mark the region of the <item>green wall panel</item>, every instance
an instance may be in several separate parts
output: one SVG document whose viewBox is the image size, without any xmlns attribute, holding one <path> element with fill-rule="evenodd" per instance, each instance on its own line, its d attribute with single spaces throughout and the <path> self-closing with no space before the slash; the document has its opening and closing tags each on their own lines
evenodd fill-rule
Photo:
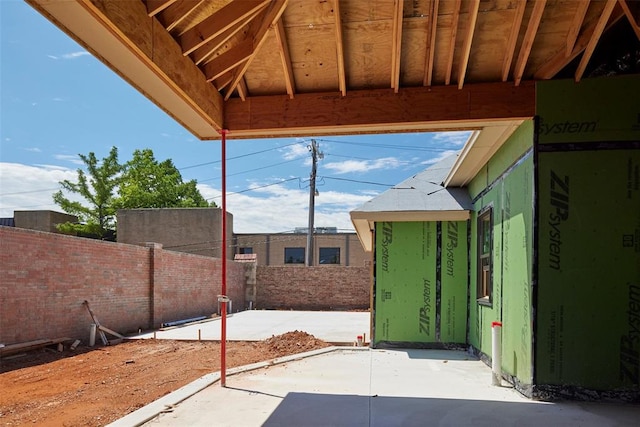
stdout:
<svg viewBox="0 0 640 427">
<path fill-rule="evenodd" d="M 467 221 L 461 222 L 391 222 L 376 223 L 376 280 L 374 300 L 374 345 L 382 342 L 393 343 L 425 344 L 442 343 L 466 343 L 467 287 Z M 438 248 L 438 226 L 441 227 L 440 248 Z"/>
<path fill-rule="evenodd" d="M 374 305 L 375 309 L 374 328 L 374 344 L 383 341 L 423 343 L 436 342 L 436 279 L 437 231 L 435 222 L 385 222 L 376 224 L 376 285 Z"/>
<path fill-rule="evenodd" d="M 572 80 L 553 80 L 538 82 L 536 86 L 536 109 L 540 119 L 539 143 L 578 143 L 600 141 L 638 141 L 640 132 L 640 77 L 636 75 L 626 76 L 586 79 L 576 83 Z"/>
<path fill-rule="evenodd" d="M 640 150 L 617 150 L 544 153 L 539 154 L 539 257 L 538 324 L 536 372 L 538 384 L 572 385 L 603 390 L 638 388 L 640 375 L 640 237 Z"/>
<path fill-rule="evenodd" d="M 505 177 L 502 186 L 503 197 L 502 210 L 502 250 L 503 256 L 501 261 L 502 279 L 502 298 L 503 304 L 502 313 L 503 369 L 516 376 L 522 383 L 532 384 L 532 335 L 531 282 L 533 267 L 533 159 L 529 158 Z"/>
<path fill-rule="evenodd" d="M 532 384 L 532 308 L 531 304 L 533 261 L 533 178 L 533 124 L 528 120 L 512 135 L 472 182 L 470 186 L 476 194 L 471 223 L 470 287 L 471 299 L 469 314 L 469 343 L 491 358 L 491 325 L 494 320 L 503 322 L 502 337 L 503 371 L 517 378 L 520 386 Z M 477 265 L 477 213 L 487 206 L 493 206 L 493 231 L 492 306 L 482 305 L 476 301 Z"/>
<path fill-rule="evenodd" d="M 442 342 L 453 343 L 466 343 L 467 295 L 468 266 L 467 259 L 467 222 L 442 222 L 441 272 L 441 314 L 440 337 Z"/>
</svg>

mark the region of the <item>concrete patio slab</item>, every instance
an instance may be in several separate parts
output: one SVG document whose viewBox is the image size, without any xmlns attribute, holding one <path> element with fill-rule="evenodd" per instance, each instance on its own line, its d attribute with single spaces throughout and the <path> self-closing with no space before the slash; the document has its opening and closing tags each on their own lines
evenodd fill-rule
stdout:
<svg viewBox="0 0 640 427">
<path fill-rule="evenodd" d="M 212 379 L 212 384 L 189 397 L 163 407 L 163 413 L 156 416 L 147 412 L 142 419 L 134 413 L 114 423 L 113 427 L 140 425 L 139 419 L 149 420 L 144 426 L 330 426 L 501 426 L 505 425 L 532 426 L 637 426 L 640 419 L 640 407 L 632 405 L 578 402 L 547 403 L 531 401 L 510 388 L 491 386 L 490 368 L 465 352 L 441 350 L 373 350 L 360 348 L 342 349 L 336 348 L 331 352 L 315 353 L 315 356 L 227 376 L 227 387 L 222 387 Z"/>
<path fill-rule="evenodd" d="M 301 311 L 252 310 L 235 313 L 227 318 L 227 341 L 259 341 L 277 335 L 296 330 L 306 332 L 322 340 L 332 343 L 349 344 L 355 342 L 358 335 L 364 334 L 369 335 L 370 326 L 370 312 L 335 312 Z M 154 332 L 157 339 L 191 340 L 198 340 L 199 335 L 201 340 L 220 340 L 221 331 L 220 318 L 203 322 Z M 150 332 L 133 337 L 146 339 L 154 337 L 154 333 Z"/>
</svg>

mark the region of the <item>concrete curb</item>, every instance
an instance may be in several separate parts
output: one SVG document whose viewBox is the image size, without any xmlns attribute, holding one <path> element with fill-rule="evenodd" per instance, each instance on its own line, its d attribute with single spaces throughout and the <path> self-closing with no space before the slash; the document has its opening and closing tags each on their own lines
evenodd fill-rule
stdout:
<svg viewBox="0 0 640 427">
<path fill-rule="evenodd" d="M 121 418 L 107 425 L 106 427 L 137 427 L 144 424 L 163 413 L 170 411 L 175 406 L 213 384 L 219 382 L 220 378 L 220 371 L 207 374 L 180 388 Z M 368 351 L 370 347 L 354 347 L 332 346 L 329 347 L 270 360 L 228 369 L 227 376 L 229 376 L 277 365 L 295 361 L 336 351 Z"/>
</svg>

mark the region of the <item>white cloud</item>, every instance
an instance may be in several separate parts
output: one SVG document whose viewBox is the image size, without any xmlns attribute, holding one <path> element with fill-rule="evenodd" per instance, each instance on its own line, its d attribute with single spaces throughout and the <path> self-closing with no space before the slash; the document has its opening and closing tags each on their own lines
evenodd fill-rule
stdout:
<svg viewBox="0 0 640 427">
<path fill-rule="evenodd" d="M 88 56 L 92 55 L 89 52 L 85 51 L 78 51 L 76 52 L 72 52 L 60 55 L 59 56 L 55 55 L 47 55 L 47 57 L 54 60 L 65 59 L 75 59 L 84 56 Z"/>
<path fill-rule="evenodd" d="M 227 195 L 227 209 L 234 215 L 234 231 L 239 233 L 280 232 L 293 230 L 297 227 L 306 227 L 308 223 L 308 212 L 309 194 L 306 188 L 299 189 L 295 181 L 261 188 L 251 192 Z M 78 173 L 71 169 L 49 165 L 37 165 L 33 166 L 13 163 L 0 163 L 0 217 L 12 217 L 14 210 L 48 210 L 61 211 L 59 207 L 53 203 L 52 196 L 59 188 L 59 182 L 66 179 L 75 182 Z M 336 227 L 342 230 L 354 230 L 348 213 L 372 198 L 373 194 L 352 193 L 333 191 L 324 191 L 320 190 L 320 194 L 315 200 L 315 227 Z M 220 189 L 204 184 L 198 184 L 199 189 L 205 198 L 214 200 L 221 205 Z M 79 198 L 67 194 L 71 199 L 86 202 Z M 260 187 L 259 183 L 255 183 L 253 187 Z"/>
<path fill-rule="evenodd" d="M 53 156 L 55 159 L 60 160 L 71 162 L 71 163 L 79 165 L 83 165 L 84 163 L 83 162 L 78 155 L 73 155 L 57 154 Z"/>
<path fill-rule="evenodd" d="M 306 227 L 308 223 L 309 194 L 307 189 L 294 189 L 288 188 L 286 183 L 257 189 L 249 193 L 227 194 L 227 210 L 234 215 L 234 231 L 238 233 L 283 232 L 292 230 L 298 227 Z M 314 226 L 319 227 L 336 227 L 342 230 L 353 230 L 353 226 L 350 220 L 349 211 L 370 200 L 371 196 L 367 195 L 330 191 L 322 192 L 315 199 L 315 215 Z M 221 205 L 220 190 L 207 185 L 198 184 L 198 188 L 206 199 L 214 198 L 216 204 Z"/>
<path fill-rule="evenodd" d="M 447 145 L 461 146 L 465 144 L 472 132 L 466 131 L 449 131 L 447 132 L 439 132 L 435 134 L 434 139 L 436 142 Z"/>
<path fill-rule="evenodd" d="M 66 179 L 74 181 L 78 174 L 73 170 L 56 166 L 40 165 L 33 166 L 21 164 L 1 162 L 0 167 L 0 217 L 13 217 L 13 210 L 49 210 L 60 211 L 59 207 L 53 203 L 52 194 L 59 189 L 59 182 Z"/>
<path fill-rule="evenodd" d="M 434 164 L 450 156 L 459 152 L 459 150 L 448 150 L 441 153 L 436 157 L 430 159 L 423 162 L 421 162 L 421 164 L 428 165 Z"/>
<path fill-rule="evenodd" d="M 30 152 L 34 152 L 38 153 L 42 152 L 42 150 L 36 147 L 31 147 L 33 148 L 24 148 L 24 150 Z"/>
<path fill-rule="evenodd" d="M 75 59 L 84 56 L 88 56 L 92 55 L 88 52 L 86 51 L 76 51 L 78 52 L 73 52 L 65 54 L 64 53 L 61 57 L 64 59 Z"/>
<path fill-rule="evenodd" d="M 286 160 L 291 160 L 308 156 L 310 158 L 310 152 L 307 146 L 301 143 L 301 144 L 290 145 L 279 150 L 279 151 L 283 153 L 283 158 Z"/>
<path fill-rule="evenodd" d="M 373 160 L 349 160 L 341 162 L 335 162 L 324 164 L 323 168 L 329 169 L 334 171 L 338 174 L 342 174 L 356 172 L 368 172 L 373 170 L 386 169 L 394 169 L 407 163 L 394 157 L 387 157 Z"/>
</svg>

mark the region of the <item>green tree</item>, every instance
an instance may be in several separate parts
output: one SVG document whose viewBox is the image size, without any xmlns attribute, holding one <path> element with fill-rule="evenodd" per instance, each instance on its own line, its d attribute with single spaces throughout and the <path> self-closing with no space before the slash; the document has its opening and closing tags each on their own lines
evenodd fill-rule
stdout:
<svg viewBox="0 0 640 427">
<path fill-rule="evenodd" d="M 119 182 L 119 177 L 122 167 L 118 162 L 118 154 L 117 147 L 112 147 L 109 155 L 100 162 L 92 151 L 87 156 L 80 154 L 79 156 L 86 166 L 87 174 L 81 169 L 77 169 L 78 177 L 77 183 L 66 180 L 60 182 L 61 187 L 68 192 L 80 195 L 88 202 L 88 207 L 78 201 L 73 201 L 66 197 L 61 190 L 52 195 L 54 202 L 66 212 L 78 217 L 80 223 L 67 223 L 57 226 L 61 231 L 72 234 L 81 234 L 94 235 L 102 239 L 111 231 L 115 231 L 115 209 L 114 204 L 116 188 Z"/>
<path fill-rule="evenodd" d="M 170 159 L 160 162 L 156 160 L 151 149 L 134 150 L 133 158 L 124 165 L 118 191 L 119 197 L 116 203 L 117 207 L 127 209 L 144 208 L 195 207 L 204 207 L 215 206 L 215 203 L 209 204 L 197 188 L 195 179 L 184 183 L 180 173 Z"/>
</svg>

